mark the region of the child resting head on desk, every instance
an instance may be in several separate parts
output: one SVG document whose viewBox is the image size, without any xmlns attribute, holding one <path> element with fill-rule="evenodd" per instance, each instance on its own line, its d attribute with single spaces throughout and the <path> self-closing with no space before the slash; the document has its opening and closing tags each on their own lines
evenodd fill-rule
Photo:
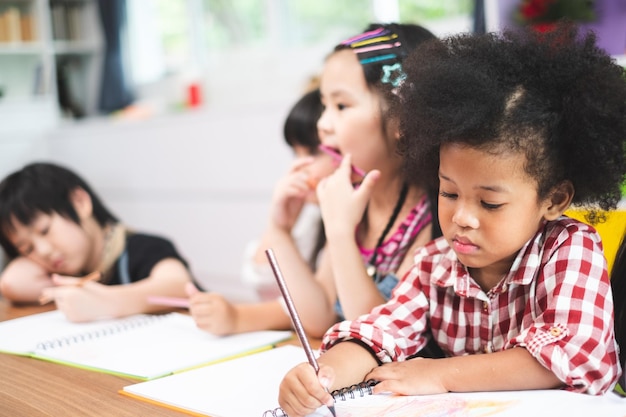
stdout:
<svg viewBox="0 0 626 417">
<path fill-rule="evenodd" d="M 192 280 L 187 264 L 170 241 L 161 237 L 132 232 L 126 229 L 106 207 L 83 179 L 67 168 L 51 163 L 40 162 L 30 164 L 7 176 L 0 184 L 0 242 L 9 260 L 0 277 L 0 290 L 3 297 L 15 303 L 54 302 L 70 321 L 81 322 L 121 317 L 139 313 L 156 311 L 163 308 L 148 304 L 147 297 L 155 295 L 180 297 L 185 295 L 184 286 Z"/>
<path fill-rule="evenodd" d="M 312 337 L 321 337 L 328 328 L 342 318 L 354 318 L 387 300 L 399 279 L 411 266 L 413 250 L 440 235 L 431 198 L 426 188 L 418 184 L 408 184 L 402 169 L 402 159 L 396 150 L 399 137 L 397 121 L 386 116 L 391 102 L 398 99 L 394 92 L 401 81 L 401 62 L 415 46 L 435 36 L 422 26 L 406 24 L 372 24 L 364 31 L 336 46 L 325 61 L 320 80 L 320 88 L 323 111 L 317 123 L 318 134 L 325 151 L 342 161 L 338 168 L 320 181 L 317 191 L 326 237 L 326 243 L 314 268 L 302 257 L 293 241 L 288 222 L 280 221 L 274 216 L 268 226 L 275 238 L 261 247 L 263 251 L 271 246 L 279 260 L 295 304 L 298 308 L 305 331 Z M 190 310 L 203 329 L 219 334 L 254 330 L 290 328 L 290 318 L 279 301 L 224 307 L 224 303 L 210 303 L 209 294 L 192 294 Z M 301 203 L 302 196 L 293 193 L 289 198 L 274 199 L 274 206 L 284 213 Z"/>
<path fill-rule="evenodd" d="M 308 364 L 298 365 L 282 379 L 279 403 L 290 417 L 303 415 L 333 401 L 326 391 L 371 379 L 378 381 L 374 393 L 427 394 L 454 392 L 564 388 L 590 394 L 602 394 L 614 385 L 620 373 L 613 327 L 613 300 L 600 238 L 592 227 L 561 215 L 573 203 L 584 204 L 591 209 L 613 209 L 621 198 L 620 185 L 626 172 L 624 150 L 626 135 L 626 87 L 621 68 L 594 44 L 594 34 L 579 35 L 574 27 L 562 26 L 547 34 L 529 32 L 477 35 L 460 35 L 422 45 L 405 62 L 406 79 L 400 88 L 401 148 L 409 173 L 418 172 L 439 183 L 439 220 L 444 235 L 415 253 L 415 264 L 394 291 L 389 302 L 356 319 L 335 324 L 323 338 L 318 376 Z M 445 353 L 444 359 L 413 358 L 433 339 Z"/>
</svg>

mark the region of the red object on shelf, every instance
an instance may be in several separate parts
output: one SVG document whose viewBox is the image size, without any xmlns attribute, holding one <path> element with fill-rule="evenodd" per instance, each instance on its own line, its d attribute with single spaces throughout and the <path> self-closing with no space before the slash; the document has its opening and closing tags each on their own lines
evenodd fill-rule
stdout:
<svg viewBox="0 0 626 417">
<path fill-rule="evenodd" d="M 199 107 L 202 103 L 202 96 L 201 87 L 199 83 L 192 83 L 188 86 L 187 93 L 187 106 L 191 108 Z"/>
</svg>

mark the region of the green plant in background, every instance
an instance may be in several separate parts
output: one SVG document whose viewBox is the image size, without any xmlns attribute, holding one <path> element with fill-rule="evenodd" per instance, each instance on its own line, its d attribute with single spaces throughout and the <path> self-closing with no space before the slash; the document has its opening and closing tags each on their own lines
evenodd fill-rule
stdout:
<svg viewBox="0 0 626 417">
<path fill-rule="evenodd" d="M 474 7 L 474 0 L 468 0 L 442 1 L 440 0 L 422 0 L 418 1 L 399 1 L 399 8 L 401 21 L 405 23 L 422 23 L 429 20 L 435 20 L 454 16 L 467 15 L 471 15 Z"/>
<path fill-rule="evenodd" d="M 225 49 L 245 45 L 266 43 L 271 36 L 278 37 L 282 45 L 306 45 L 338 39 L 365 28 L 367 24 L 376 21 L 373 0 L 352 0 L 348 1 L 326 0 L 294 0 L 279 2 L 263 2 L 256 0 L 202 0 L 207 14 L 205 31 L 209 47 Z M 400 18 L 399 22 L 425 24 L 425 22 L 458 16 L 470 16 L 474 6 L 474 0 L 398 0 L 397 4 Z M 268 18 L 269 12 L 269 4 L 274 14 L 284 17 L 270 22 Z"/>
</svg>

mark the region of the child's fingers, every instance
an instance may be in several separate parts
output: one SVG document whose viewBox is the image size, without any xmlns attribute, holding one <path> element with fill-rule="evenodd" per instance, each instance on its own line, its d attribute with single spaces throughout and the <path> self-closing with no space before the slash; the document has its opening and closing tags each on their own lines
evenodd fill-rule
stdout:
<svg viewBox="0 0 626 417">
<path fill-rule="evenodd" d="M 82 282 L 82 278 L 79 278 L 67 276 L 56 274 L 52 274 L 51 278 L 52 278 L 53 283 L 58 286 L 72 285 L 73 286 L 80 286 Z"/>
<path fill-rule="evenodd" d="M 186 294 L 190 297 L 200 292 L 196 286 L 193 283 L 189 282 L 185 284 L 185 290 Z"/>
<path fill-rule="evenodd" d="M 102 275 L 99 271 L 95 271 L 85 276 L 80 278 L 67 276 L 56 274 L 51 275 L 52 282 L 57 286 L 72 286 L 81 287 L 92 281 L 97 281 L 101 279 Z"/>
<path fill-rule="evenodd" d="M 47 288 L 43 290 L 41 295 L 40 296 L 38 302 L 39 300 L 40 305 L 44 305 L 54 301 L 54 290 L 49 288 Z"/>
<path fill-rule="evenodd" d="M 335 377 L 334 370 L 330 367 L 325 365 L 321 365 L 318 375 L 318 379 L 320 383 L 324 388 L 329 389 L 332 385 L 334 381 Z"/>
<path fill-rule="evenodd" d="M 323 404 L 325 404 L 328 395 L 320 385 L 313 369 L 308 363 L 302 363 L 295 368 L 286 375 L 281 384 L 279 392 L 279 402 L 288 415 L 308 415 Z"/>
<path fill-rule="evenodd" d="M 368 201 L 373 191 L 376 182 L 380 176 L 380 171 L 376 170 L 371 170 L 373 171 L 368 172 L 361 183 L 355 189 L 355 194 L 360 201 L 364 202 L 364 205 Z"/>
<path fill-rule="evenodd" d="M 303 157 L 297 158 L 293 161 L 290 168 L 290 172 L 296 172 L 301 170 L 315 161 L 315 158 L 311 156 L 306 156 L 308 157 Z"/>
<path fill-rule="evenodd" d="M 323 403 L 331 408 L 334 404 L 334 399 L 330 393 L 330 388 L 333 384 L 335 377 L 334 372 L 332 368 L 326 366 L 322 366 L 318 374 L 318 379 L 320 383 L 324 388 L 326 392 L 325 398 L 322 398 Z"/>
<path fill-rule="evenodd" d="M 311 176 L 309 176 L 306 181 L 307 186 L 312 190 L 316 190 L 317 186 L 318 185 L 320 181 L 318 178 Z"/>
<path fill-rule="evenodd" d="M 347 153 L 343 158 L 339 166 L 338 170 L 345 172 L 349 175 L 350 174 L 352 170 L 352 166 L 351 159 L 352 159 L 351 154 Z"/>
<path fill-rule="evenodd" d="M 92 281 L 98 281 L 102 275 L 98 270 L 92 273 L 80 278 L 56 274 L 51 274 L 51 279 L 55 287 L 82 287 Z M 39 303 L 42 305 L 47 304 L 53 301 L 57 301 L 56 298 L 57 289 L 53 287 L 44 289 L 39 299 Z"/>
</svg>

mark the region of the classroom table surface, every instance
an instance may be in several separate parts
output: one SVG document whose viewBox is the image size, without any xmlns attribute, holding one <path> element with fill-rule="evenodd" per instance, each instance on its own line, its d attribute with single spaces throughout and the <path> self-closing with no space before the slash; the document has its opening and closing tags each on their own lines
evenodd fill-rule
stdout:
<svg viewBox="0 0 626 417">
<path fill-rule="evenodd" d="M 140 381 L 129 378 L 91 371 L 22 356 L 0 353 L 0 416 L 22 417 L 59 416 L 114 416 L 118 417 L 131 416 L 182 416 L 187 414 L 127 397 L 118 392 L 123 387 Z M 15 306 L 0 297 L 0 322 L 28 315 L 53 310 L 55 305 L 39 306 Z M 294 340 L 286 343 L 298 344 Z"/>
</svg>

